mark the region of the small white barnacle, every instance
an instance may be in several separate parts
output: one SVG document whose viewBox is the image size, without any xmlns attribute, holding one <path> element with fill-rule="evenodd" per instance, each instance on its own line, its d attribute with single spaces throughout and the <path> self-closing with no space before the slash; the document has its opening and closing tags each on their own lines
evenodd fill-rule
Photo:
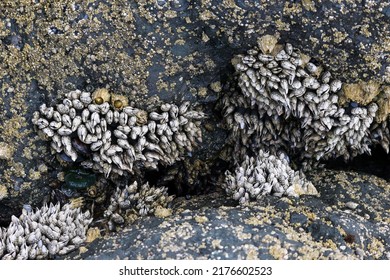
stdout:
<svg viewBox="0 0 390 280">
<path fill-rule="evenodd" d="M 334 93 L 338 92 L 341 88 L 342 84 L 340 80 L 332 80 L 330 83 L 330 91 Z"/>
<path fill-rule="evenodd" d="M 316 91 L 318 95 L 322 95 L 323 94 L 329 92 L 330 86 L 327 84 L 322 84 Z"/>
<path fill-rule="evenodd" d="M 306 77 L 303 81 L 303 86 L 307 87 L 305 88 L 314 89 L 318 89 L 320 86 L 320 82 L 319 84 L 318 80 L 311 76 Z"/>
<path fill-rule="evenodd" d="M 187 112 L 188 109 L 190 105 L 190 102 L 188 101 L 186 101 L 182 103 L 179 107 L 179 114 L 182 115 L 186 112 Z"/>
<path fill-rule="evenodd" d="M 77 134 L 79 139 L 83 142 L 84 142 L 88 133 L 87 129 L 84 124 L 80 124 L 78 128 L 77 129 Z"/>
<path fill-rule="evenodd" d="M 279 53 L 276 54 L 275 59 L 276 60 L 278 61 L 287 60 L 291 57 L 290 56 L 283 48 Z"/>
<path fill-rule="evenodd" d="M 288 61 L 282 61 L 280 65 L 281 65 L 282 68 L 289 70 L 294 71 L 296 70 L 296 66 L 294 64 L 287 60 Z"/>
<path fill-rule="evenodd" d="M 80 100 L 76 99 L 74 99 L 73 101 L 72 99 L 72 104 L 73 108 L 78 109 L 76 110 L 80 110 L 84 109 L 84 105 Z"/>
<path fill-rule="evenodd" d="M 90 147 L 91 151 L 95 151 L 99 150 L 102 146 L 103 145 L 103 141 L 99 140 L 97 141 L 93 143 L 92 143 Z"/>
<path fill-rule="evenodd" d="M 58 111 L 54 111 L 53 114 L 53 120 L 59 122 L 63 121 L 62 120 L 62 117 L 60 113 Z"/>
<path fill-rule="evenodd" d="M 130 149 L 131 145 L 129 143 L 126 139 L 122 139 L 120 138 L 117 140 L 117 144 L 124 149 Z"/>
<path fill-rule="evenodd" d="M 61 126 L 57 131 L 58 134 L 62 136 L 66 136 L 72 134 L 72 130 L 69 127 Z"/>
<path fill-rule="evenodd" d="M 169 111 L 171 108 L 171 104 L 167 103 L 165 103 L 161 105 L 160 108 L 163 112 L 169 112 Z"/>
<path fill-rule="evenodd" d="M 49 125 L 50 128 L 54 130 L 57 130 L 62 127 L 62 122 L 51 121 Z"/>
<path fill-rule="evenodd" d="M 191 119 L 200 120 L 204 118 L 205 118 L 205 114 L 204 113 L 199 111 L 194 111 L 194 110 L 192 111 L 188 111 L 182 115 L 186 118 L 189 119 Z"/>
<path fill-rule="evenodd" d="M 127 135 L 123 132 L 121 130 L 115 129 L 113 133 L 114 133 L 114 136 L 120 139 L 128 140 L 127 139 Z"/>
<path fill-rule="evenodd" d="M 104 115 L 108 113 L 110 109 L 110 107 L 109 103 L 105 102 L 103 104 L 97 105 L 99 106 L 99 110 L 102 115 Z"/>
<path fill-rule="evenodd" d="M 92 102 L 91 93 L 87 92 L 82 92 L 80 95 L 79 100 L 80 98 L 80 101 L 86 105 L 88 105 Z"/>
<path fill-rule="evenodd" d="M 109 110 L 105 116 L 106 121 L 108 125 L 111 125 L 112 124 L 114 120 L 114 116 L 113 111 L 110 110 L 110 112 Z"/>
<path fill-rule="evenodd" d="M 164 116 L 163 115 L 156 112 L 151 112 L 150 114 L 149 112 L 149 117 L 150 119 L 155 121 L 159 121 L 164 119 Z"/>
<path fill-rule="evenodd" d="M 128 114 L 124 113 L 126 112 L 121 112 L 119 116 L 119 124 L 122 125 L 126 125 L 128 121 Z"/>
<path fill-rule="evenodd" d="M 69 115 L 63 114 L 62 117 L 62 123 L 69 128 L 72 126 L 72 121 Z"/>
<path fill-rule="evenodd" d="M 114 111 L 113 114 L 113 123 L 117 124 L 119 122 L 119 118 L 120 114 L 119 111 Z"/>
<path fill-rule="evenodd" d="M 94 128 L 96 127 L 96 125 L 100 123 L 100 116 L 98 112 L 93 112 L 90 119 L 91 126 Z"/>
<path fill-rule="evenodd" d="M 68 114 L 69 112 L 69 106 L 62 104 L 57 104 L 56 109 L 57 107 L 57 112 L 61 114 Z"/>
<path fill-rule="evenodd" d="M 88 110 L 92 113 L 96 112 L 97 113 L 100 111 L 99 106 L 100 105 L 93 104 L 89 104 L 88 106 Z"/>
<path fill-rule="evenodd" d="M 309 62 L 305 65 L 307 66 L 305 66 L 309 73 L 313 74 L 316 73 L 316 72 L 318 69 L 316 65 L 313 63 Z"/>
</svg>

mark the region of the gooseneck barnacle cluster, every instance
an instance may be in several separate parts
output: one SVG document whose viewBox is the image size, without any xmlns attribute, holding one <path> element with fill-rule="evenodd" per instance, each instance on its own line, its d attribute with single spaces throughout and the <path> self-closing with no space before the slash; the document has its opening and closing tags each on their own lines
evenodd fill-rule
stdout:
<svg viewBox="0 0 390 280">
<path fill-rule="evenodd" d="M 81 158 L 81 165 L 86 168 L 90 168 L 109 177 L 111 172 L 122 176 L 126 172 L 133 173 L 134 167 L 150 169 L 156 169 L 159 164 L 170 165 L 181 158 L 187 151 L 191 152 L 196 143 L 202 141 L 202 134 L 200 126 L 200 122 L 205 116 L 202 112 L 191 110 L 189 102 L 185 102 L 179 106 L 166 103 L 155 107 L 149 112 L 135 107 L 127 106 L 125 97 L 118 95 L 112 95 L 101 89 L 93 94 L 76 90 L 68 93 L 66 97 L 54 107 L 49 107 L 45 104 L 41 105 L 40 110 L 34 114 L 33 122 L 38 128 L 41 134 L 49 140 L 52 150 L 57 153 L 64 154 L 74 162 Z"/>
<path fill-rule="evenodd" d="M 379 107 L 375 100 L 364 105 L 353 102 L 341 105 L 340 99 L 343 94 L 341 81 L 333 77 L 331 73 L 289 44 L 279 45 L 275 37 L 268 35 L 260 38 L 258 47 L 249 50 L 246 54 L 236 56 L 232 61 L 235 68 L 239 88 L 232 87 L 222 98 L 223 116 L 226 127 L 231 131 L 229 139 L 236 168 L 234 177 L 229 171 L 225 179 L 225 187 L 228 193 L 242 202 L 265 193 L 295 195 L 292 186 L 294 180 L 284 180 L 285 186 L 276 180 L 278 176 L 295 177 L 289 175 L 288 167 L 282 171 L 274 166 L 281 166 L 289 163 L 279 160 L 277 154 L 299 161 L 299 167 L 306 170 L 318 165 L 320 160 L 342 157 L 347 160 L 364 153 L 370 153 L 372 145 L 381 144 L 387 151 L 389 147 L 387 121 L 378 121 L 377 114 Z M 260 181 L 253 172 L 260 166 L 260 170 L 267 170 L 267 176 Z M 250 159 L 248 155 L 256 155 Z"/>
</svg>

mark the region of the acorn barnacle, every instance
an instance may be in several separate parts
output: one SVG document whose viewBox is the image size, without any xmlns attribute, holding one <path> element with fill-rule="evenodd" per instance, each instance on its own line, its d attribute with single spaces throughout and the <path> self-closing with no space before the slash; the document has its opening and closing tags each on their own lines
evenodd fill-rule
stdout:
<svg viewBox="0 0 390 280">
<path fill-rule="evenodd" d="M 92 95 L 92 100 L 93 98 L 94 103 L 99 105 L 104 103 L 105 102 L 110 102 L 111 96 L 111 95 L 107 89 L 105 88 L 102 88 L 95 90 Z"/>
<path fill-rule="evenodd" d="M 114 108 L 118 110 L 120 110 L 127 106 L 128 106 L 128 98 L 122 95 L 112 94 L 111 97 L 111 103 Z"/>
</svg>

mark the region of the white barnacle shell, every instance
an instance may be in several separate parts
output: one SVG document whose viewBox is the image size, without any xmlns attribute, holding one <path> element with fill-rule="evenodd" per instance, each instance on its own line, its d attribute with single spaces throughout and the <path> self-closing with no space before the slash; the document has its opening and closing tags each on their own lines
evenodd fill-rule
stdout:
<svg viewBox="0 0 390 280">
<path fill-rule="evenodd" d="M 330 87 L 328 84 L 322 84 L 316 91 L 318 95 L 322 95 L 323 93 L 327 93 L 329 91 Z"/>
<path fill-rule="evenodd" d="M 91 151 L 95 151 L 99 150 L 102 146 L 103 145 L 103 141 L 99 140 L 97 141 L 93 143 L 92 143 L 90 147 Z"/>
<path fill-rule="evenodd" d="M 306 77 L 303 81 L 303 86 L 307 87 L 305 88 L 316 89 L 320 87 L 320 83 L 313 77 L 311 76 Z"/>
<path fill-rule="evenodd" d="M 76 131 L 77 130 L 79 126 L 82 122 L 81 116 L 77 116 L 73 119 L 71 127 L 72 132 Z"/>
<path fill-rule="evenodd" d="M 116 138 L 127 140 L 127 135 L 121 131 L 117 129 L 116 128 L 113 132 L 115 137 L 118 137 Z"/>
<path fill-rule="evenodd" d="M 96 125 L 100 123 L 100 116 L 98 112 L 93 112 L 91 116 L 91 125 L 94 129 L 96 126 Z"/>
<path fill-rule="evenodd" d="M 115 123 L 115 124 L 119 122 L 119 118 L 120 114 L 119 111 L 114 111 L 113 114 L 113 123 Z"/>
<path fill-rule="evenodd" d="M 206 115 L 202 112 L 196 111 L 188 111 L 182 115 L 188 119 L 191 119 L 200 120 L 204 118 L 205 116 Z"/>
<path fill-rule="evenodd" d="M 188 101 L 186 101 L 180 105 L 179 110 L 179 114 L 182 115 L 187 112 L 188 109 L 190 105 L 190 102 Z"/>
<path fill-rule="evenodd" d="M 86 108 L 82 111 L 81 116 L 82 122 L 85 123 L 89 120 L 90 113 L 89 109 Z"/>
<path fill-rule="evenodd" d="M 156 129 L 156 122 L 152 121 L 148 122 L 147 126 L 148 124 L 148 127 L 149 131 L 154 134 Z"/>
<path fill-rule="evenodd" d="M 50 128 L 54 130 L 57 130 L 62 127 L 62 122 L 51 121 L 49 125 Z"/>
<path fill-rule="evenodd" d="M 128 114 L 124 113 L 126 112 L 121 112 L 119 116 L 119 124 L 123 126 L 123 125 L 127 125 L 128 119 Z"/>
<path fill-rule="evenodd" d="M 105 102 L 103 103 L 97 106 L 99 106 L 99 109 L 100 113 L 104 115 L 108 113 L 110 109 L 110 106 L 108 102 Z"/>
<path fill-rule="evenodd" d="M 120 138 L 117 140 L 117 144 L 124 149 L 130 149 L 131 145 L 129 143 L 126 139 L 122 139 Z"/>
<path fill-rule="evenodd" d="M 290 57 L 290 55 L 283 49 L 278 53 L 276 54 L 275 59 L 278 61 L 284 60 L 288 60 Z"/>
<path fill-rule="evenodd" d="M 167 103 L 163 104 L 162 104 L 160 108 L 163 112 L 168 112 L 170 110 L 171 106 L 171 104 Z"/>
<path fill-rule="evenodd" d="M 69 115 L 63 114 L 62 117 L 62 123 L 69 128 L 72 126 L 72 121 Z"/>
<path fill-rule="evenodd" d="M 162 120 L 166 117 L 165 116 L 156 112 L 153 112 L 149 113 L 149 117 L 151 120 L 160 121 L 158 120 Z"/>
<path fill-rule="evenodd" d="M 86 105 L 88 105 L 92 102 L 91 93 L 89 92 L 82 92 L 80 95 L 79 100 L 80 98 L 80 101 Z"/>
<path fill-rule="evenodd" d="M 292 55 L 293 51 L 293 47 L 290 43 L 286 43 L 285 46 L 285 50 L 288 55 Z"/>
<path fill-rule="evenodd" d="M 110 112 L 109 110 L 105 116 L 106 121 L 108 125 L 112 124 L 114 120 L 114 115 L 113 111 L 110 110 Z"/>
<path fill-rule="evenodd" d="M 58 111 L 54 111 L 53 114 L 53 120 L 59 122 L 63 121 L 62 120 L 62 117 L 60 113 Z"/>
<path fill-rule="evenodd" d="M 35 123 L 35 125 L 37 125 L 39 129 L 42 129 L 48 126 L 49 124 L 48 120 L 43 118 L 39 118 Z"/>
<path fill-rule="evenodd" d="M 83 142 L 84 142 L 88 133 L 87 129 L 84 124 L 80 124 L 78 128 L 77 129 L 77 134 L 79 139 Z"/>
<path fill-rule="evenodd" d="M 287 61 L 282 61 L 280 65 L 281 65 L 281 67 L 285 69 L 294 71 L 296 70 L 296 66 L 292 63 L 290 61 L 286 60 Z"/>
<path fill-rule="evenodd" d="M 123 108 L 123 113 L 124 111 L 127 115 L 128 113 L 128 116 L 135 116 L 139 110 L 139 109 L 131 107 L 132 106 L 127 106 Z"/>
<path fill-rule="evenodd" d="M 316 65 L 310 62 L 309 61 L 306 65 L 306 70 L 307 68 L 308 72 L 314 74 L 318 69 Z"/>
<path fill-rule="evenodd" d="M 330 91 L 334 93 L 335 93 L 341 89 L 342 84 L 340 80 L 333 80 L 332 82 L 331 80 L 330 87 Z"/>
<path fill-rule="evenodd" d="M 92 113 L 97 112 L 98 114 L 99 110 L 100 112 L 99 105 L 93 104 L 89 104 L 88 106 L 88 110 Z"/>
<path fill-rule="evenodd" d="M 72 104 L 75 109 L 80 110 L 84 109 L 84 105 L 83 102 L 79 101 L 81 100 L 75 99 L 73 101 L 72 99 Z"/>
<path fill-rule="evenodd" d="M 69 108 L 70 110 L 69 106 L 68 106 L 64 104 L 57 104 L 56 109 L 57 107 L 57 112 L 61 114 L 68 114 L 69 112 Z"/>
<path fill-rule="evenodd" d="M 131 130 L 130 126 L 126 125 L 120 125 L 117 127 L 117 131 L 118 130 L 122 132 L 127 135 L 128 134 L 129 134 Z"/>
<path fill-rule="evenodd" d="M 72 130 L 68 127 L 63 126 L 61 127 L 57 130 L 57 133 L 62 136 L 66 136 L 72 134 Z"/>
</svg>

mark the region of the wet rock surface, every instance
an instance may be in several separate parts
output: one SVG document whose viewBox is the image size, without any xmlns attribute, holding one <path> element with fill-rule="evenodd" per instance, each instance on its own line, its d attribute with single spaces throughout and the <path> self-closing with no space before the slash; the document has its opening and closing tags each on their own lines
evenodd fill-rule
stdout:
<svg viewBox="0 0 390 280">
<path fill-rule="evenodd" d="M 116 1 L 112 4 L 105 1 L 67 1 L 48 3 L 41 1 L 11 1 L 2 1 L 0 8 L 0 175 L 0 223 L 6 225 L 12 214 L 19 216 L 24 205 L 39 207 L 47 200 L 53 188 L 57 188 L 64 183 L 58 180 L 58 174 L 62 169 L 46 143 L 39 139 L 31 123 L 32 115 L 43 102 L 53 105 L 67 92 L 76 89 L 92 91 L 97 88 L 106 87 L 118 94 L 126 95 L 135 104 L 149 97 L 157 97 L 166 102 L 179 102 L 186 100 L 199 104 L 210 117 L 205 125 L 203 145 L 192 156 L 206 161 L 213 159 L 223 145 L 226 133 L 218 128 L 219 114 L 213 111 L 214 105 L 223 89 L 224 82 L 234 71 L 230 61 L 235 54 L 242 53 L 254 46 L 259 36 L 266 34 L 276 34 L 281 43 L 290 42 L 331 70 L 344 82 L 355 82 L 359 80 L 376 80 L 382 84 L 389 83 L 389 67 L 386 55 L 389 43 L 389 4 L 382 1 L 344 2 L 328 1 L 299 1 L 295 3 L 272 1 L 210 0 L 182 1 Z M 276 205 L 278 212 L 287 206 L 273 198 L 264 198 L 268 202 Z M 236 214 L 250 218 L 251 212 L 233 208 L 226 208 Z M 212 220 L 221 207 L 208 209 L 204 214 Z M 321 233 L 327 228 L 315 224 L 312 228 Z M 144 222 L 158 223 L 162 221 L 155 218 L 146 218 Z M 191 201 L 183 201 L 183 209 L 191 209 Z M 335 193 L 329 193 L 329 200 L 341 200 Z M 213 249 L 215 256 L 225 254 L 223 250 Z M 292 218 L 304 221 L 304 217 L 297 214 Z M 291 200 L 293 205 L 298 205 L 304 200 Z M 345 256 L 345 252 L 340 251 L 336 256 Z M 185 223 L 184 215 L 182 220 L 175 223 Z M 217 195 L 222 202 L 224 195 Z M 383 243 L 374 242 L 373 247 Z M 375 256 L 367 253 L 366 258 Z M 238 256 L 238 251 L 231 256 Z"/>
<path fill-rule="evenodd" d="M 67 256 L 68 259 L 224 259 L 390 259 L 389 232 L 390 184 L 374 176 L 362 175 L 352 172 L 326 170 L 309 175 L 319 191 L 320 197 L 304 196 L 299 199 L 266 197 L 261 201 L 238 207 L 236 201 L 226 199 L 223 193 L 215 193 L 205 196 L 194 197 L 190 200 L 178 199 L 174 202 L 172 215 L 166 218 L 148 217 L 142 218 L 122 231 L 94 241 L 83 248 L 83 253 L 74 252 Z"/>
</svg>

